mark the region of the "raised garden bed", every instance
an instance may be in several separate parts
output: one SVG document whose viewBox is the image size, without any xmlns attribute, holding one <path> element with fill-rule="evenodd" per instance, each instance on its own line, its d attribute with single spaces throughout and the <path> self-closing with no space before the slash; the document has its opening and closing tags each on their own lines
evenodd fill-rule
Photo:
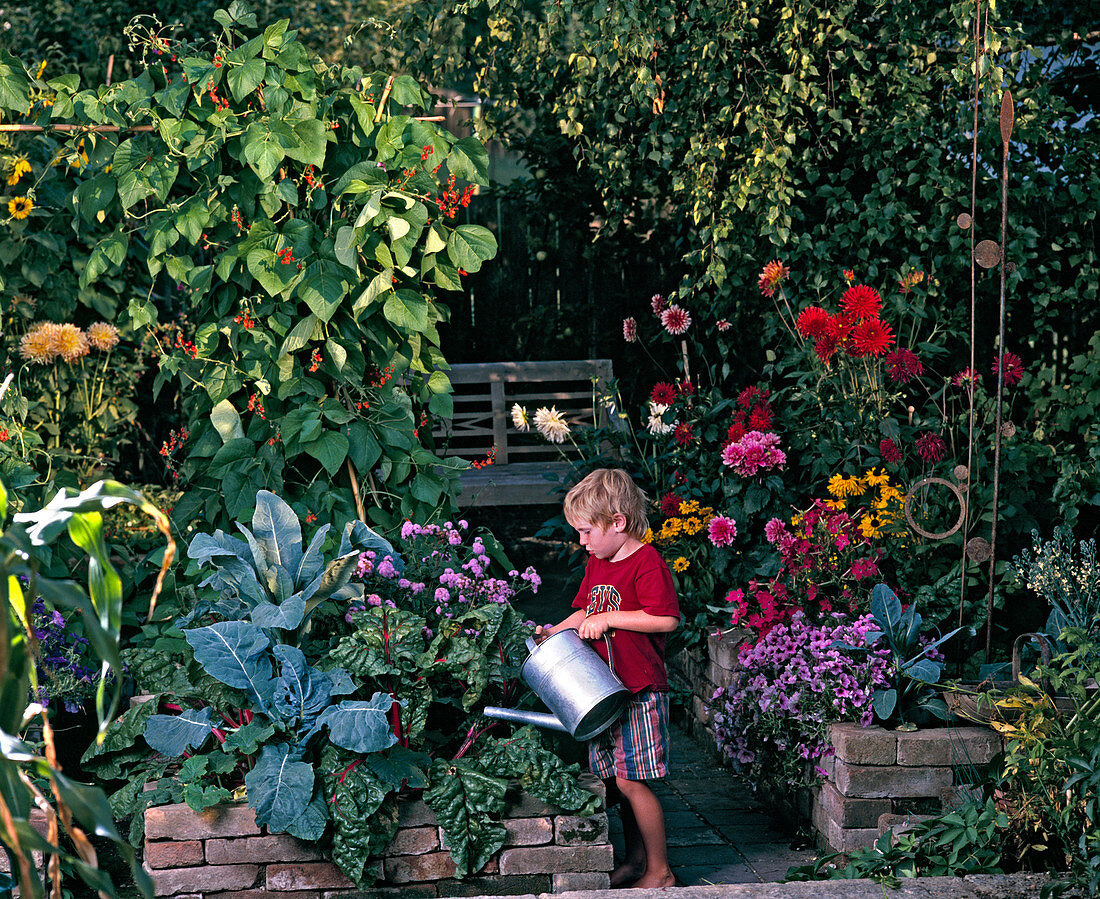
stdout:
<svg viewBox="0 0 1100 899">
<path fill-rule="evenodd" d="M 824 781 L 795 795 L 769 795 L 769 805 L 795 824 L 811 824 L 820 846 L 840 852 L 871 845 L 880 834 L 880 817 L 885 827 L 901 816 L 938 812 L 953 804 L 957 791 L 987 766 L 1003 747 L 998 733 L 985 727 L 946 727 L 899 732 L 876 726 L 864 728 L 855 723 L 841 723 L 829 728 L 834 755 L 819 761 L 828 774 Z M 722 635 L 711 635 L 705 644 L 681 651 L 669 661 L 670 678 L 676 687 L 691 694 L 687 708 L 681 710 L 682 722 L 698 741 L 718 755 L 708 704 L 716 689 L 734 684 L 738 675 L 737 652 L 745 637 L 736 631 Z"/>
<path fill-rule="evenodd" d="M 506 843 L 481 873 L 459 880 L 433 813 L 421 800 L 406 800 L 400 804 L 399 829 L 385 855 L 372 863 L 378 879 L 369 894 L 403 896 L 415 899 L 442 896 L 561 892 L 608 888 L 613 859 L 605 810 L 589 817 L 566 814 L 517 790 L 511 791 L 503 820 L 508 834 Z M 221 806 L 199 813 L 182 804 L 154 807 L 146 810 L 145 865 L 154 882 L 156 895 L 208 899 L 321 899 L 362 892 L 312 844 L 256 826 L 252 810 L 242 803 Z M 598 779 L 584 774 L 581 785 L 603 796 L 603 785 Z"/>
</svg>

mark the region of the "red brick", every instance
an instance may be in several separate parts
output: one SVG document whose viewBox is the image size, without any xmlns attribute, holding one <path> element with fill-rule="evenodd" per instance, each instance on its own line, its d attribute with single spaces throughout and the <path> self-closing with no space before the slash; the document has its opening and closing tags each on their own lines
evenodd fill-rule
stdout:
<svg viewBox="0 0 1100 899">
<path fill-rule="evenodd" d="M 250 837 L 234 839 L 213 839 L 206 842 L 206 861 L 211 864 L 229 864 L 306 861 L 320 860 L 324 857 L 315 845 L 301 841 L 287 834 Z"/>
<path fill-rule="evenodd" d="M 894 798 L 939 797 L 943 788 L 952 785 L 952 772 L 950 768 L 903 768 L 899 766 L 869 766 L 851 765 L 838 759 L 836 763 L 836 785 L 839 791 L 847 797 L 866 798 Z"/>
<path fill-rule="evenodd" d="M 991 761 L 1001 750 L 1001 737 L 989 728 L 967 727 L 963 728 L 937 728 L 897 734 L 897 764 L 905 766 L 947 766 L 984 765 Z"/>
<path fill-rule="evenodd" d="M 388 856 L 420 854 L 440 849 L 440 840 L 439 829 L 433 825 L 428 827 L 406 828 L 399 828 L 385 853 Z"/>
<path fill-rule="evenodd" d="M 155 869 L 174 868 L 200 865 L 204 862 L 203 842 L 198 840 L 185 840 L 183 841 L 148 842 L 145 846 L 144 859 L 148 866 Z"/>
<path fill-rule="evenodd" d="M 354 888 L 354 884 L 336 865 L 329 862 L 304 862 L 293 864 L 268 864 L 266 871 L 266 889 L 276 891 L 294 891 Z"/>
<path fill-rule="evenodd" d="M 816 804 L 821 805 L 828 818 L 844 828 L 867 828 L 876 826 L 880 815 L 890 813 L 892 805 L 890 798 L 877 798 L 873 799 L 846 797 L 832 784 L 825 782 L 818 790 Z"/>
<path fill-rule="evenodd" d="M 146 869 L 153 881 L 155 895 L 160 896 L 184 893 L 204 893 L 216 890 L 221 891 L 233 891 L 251 888 L 255 884 L 259 870 L 257 865 L 208 866 L 162 870 Z"/>
<path fill-rule="evenodd" d="M 565 815 L 557 816 L 554 820 L 554 842 L 558 845 L 566 845 L 581 846 L 608 843 L 608 822 L 606 813 L 600 813 L 588 817 L 573 815 Z"/>
<path fill-rule="evenodd" d="M 895 734 L 877 726 L 863 728 L 858 724 L 846 722 L 830 725 L 829 731 L 830 741 L 835 749 L 835 755 L 837 759 L 853 764 L 886 766 L 895 764 L 897 739 Z"/>
<path fill-rule="evenodd" d="M 422 881 L 431 881 L 454 877 L 457 870 L 454 862 L 449 853 L 436 852 L 415 856 L 404 856 L 384 859 L 385 881 L 395 884 Z"/>
<path fill-rule="evenodd" d="M 538 873 L 609 872 L 613 867 L 613 851 L 611 845 L 595 846 L 550 846 L 504 849 L 500 855 L 500 870 L 503 875 Z"/>
<path fill-rule="evenodd" d="M 259 835 L 261 831 L 255 824 L 255 812 L 244 803 L 220 805 L 202 812 L 196 812 L 185 804 L 166 805 L 149 808 L 145 813 L 145 831 L 147 840 L 169 839 L 180 840 Z"/>
</svg>

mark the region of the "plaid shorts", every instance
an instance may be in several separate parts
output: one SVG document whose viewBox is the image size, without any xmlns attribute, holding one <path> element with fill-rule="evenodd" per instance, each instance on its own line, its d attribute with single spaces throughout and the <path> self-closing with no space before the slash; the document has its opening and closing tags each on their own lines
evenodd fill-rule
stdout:
<svg viewBox="0 0 1100 899">
<path fill-rule="evenodd" d="M 669 739 L 669 702 L 667 692 L 657 692 L 646 690 L 634 695 L 627 707 L 627 714 L 615 725 L 593 739 L 589 744 L 589 760 L 591 770 L 602 779 L 620 777 L 627 780 L 642 781 L 664 778 L 668 773 Z"/>
</svg>

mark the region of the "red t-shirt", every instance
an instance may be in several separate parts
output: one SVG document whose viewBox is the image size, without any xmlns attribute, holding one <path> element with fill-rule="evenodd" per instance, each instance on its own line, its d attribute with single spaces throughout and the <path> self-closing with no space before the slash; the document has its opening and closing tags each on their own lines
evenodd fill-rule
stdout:
<svg viewBox="0 0 1100 899">
<path fill-rule="evenodd" d="M 681 617 L 671 573 L 658 552 L 648 543 L 624 559 L 615 563 L 590 555 L 573 607 L 586 610 L 586 616 L 616 610 L 628 611 L 643 610 L 651 615 Z M 661 692 L 669 690 L 664 662 L 666 633 L 650 634 L 622 629 L 609 630 L 614 671 L 633 694 L 648 689 Z M 591 643 L 603 659 L 607 661 L 607 645 L 602 638 Z"/>
</svg>

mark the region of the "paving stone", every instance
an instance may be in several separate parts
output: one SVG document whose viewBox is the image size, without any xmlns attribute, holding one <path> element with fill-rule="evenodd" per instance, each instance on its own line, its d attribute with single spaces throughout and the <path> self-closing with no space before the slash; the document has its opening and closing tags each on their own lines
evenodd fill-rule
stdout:
<svg viewBox="0 0 1100 899">
<path fill-rule="evenodd" d="M 757 883 L 761 882 L 760 877 L 746 864 L 742 863 L 717 867 L 711 866 L 701 866 L 685 867 L 673 870 L 679 884 L 686 886 L 698 886 L 728 884 Z"/>
<path fill-rule="evenodd" d="M 713 829 L 705 826 L 674 828 L 666 828 L 666 842 L 669 847 L 678 846 L 703 846 L 726 845 L 727 843 L 724 837 Z"/>
</svg>

